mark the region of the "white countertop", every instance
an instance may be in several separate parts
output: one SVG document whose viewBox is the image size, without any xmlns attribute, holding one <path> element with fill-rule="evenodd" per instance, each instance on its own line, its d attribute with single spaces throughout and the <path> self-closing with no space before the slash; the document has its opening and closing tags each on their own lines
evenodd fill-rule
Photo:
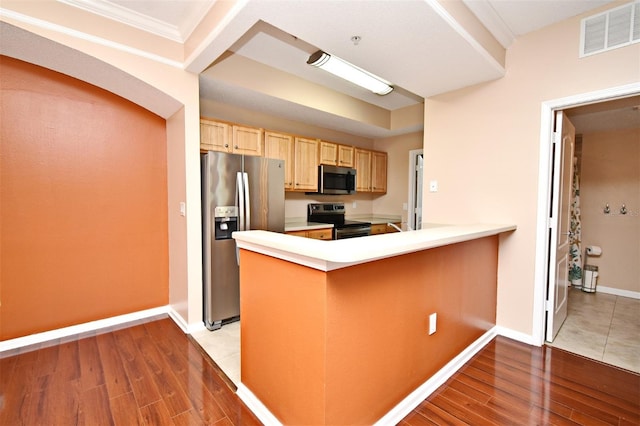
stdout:
<svg viewBox="0 0 640 426">
<path fill-rule="evenodd" d="M 259 230 L 234 232 L 233 237 L 237 243 L 238 247 L 323 271 L 329 271 L 372 261 L 494 235 L 515 230 L 516 225 L 494 224 L 472 224 L 468 225 L 453 225 L 433 226 L 423 230 L 391 233 L 364 237 L 336 240 L 321 240 L 302 238 L 284 234 Z"/>
</svg>

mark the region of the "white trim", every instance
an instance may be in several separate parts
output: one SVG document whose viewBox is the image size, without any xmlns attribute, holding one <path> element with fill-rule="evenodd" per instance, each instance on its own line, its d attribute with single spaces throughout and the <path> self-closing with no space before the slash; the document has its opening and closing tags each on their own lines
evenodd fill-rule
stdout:
<svg viewBox="0 0 640 426">
<path fill-rule="evenodd" d="M 500 326 L 496 326 L 496 331 L 497 335 L 505 337 L 528 345 L 533 346 L 540 346 L 535 340 L 531 334 L 524 333 L 504 327 Z"/>
<path fill-rule="evenodd" d="M 269 410 L 244 384 L 240 383 L 237 387 L 237 395 L 265 426 L 281 426 L 282 424 Z"/>
<path fill-rule="evenodd" d="M 482 23 L 499 43 L 506 49 L 512 44 L 516 37 L 508 26 L 488 1 L 462 0 L 464 3 Z"/>
<path fill-rule="evenodd" d="M 138 49 L 133 48 L 129 46 L 102 38 L 94 36 L 59 25 L 18 13 L 9 9 L 0 8 L 0 17 L 7 17 L 14 20 L 46 30 L 55 32 L 93 43 L 154 61 L 180 69 L 184 69 L 183 63 L 176 61 Z"/>
<path fill-rule="evenodd" d="M 144 31 L 153 34 L 166 38 L 179 43 L 184 43 L 184 38 L 177 26 L 168 23 L 114 3 L 102 1 L 90 0 L 57 0 L 61 3 L 87 11 L 91 13 Z"/>
<path fill-rule="evenodd" d="M 393 425 L 397 424 L 451 377 L 467 362 L 493 339 L 496 335 L 497 328 L 493 327 L 466 348 L 403 400 L 374 424 L 378 426 Z"/>
<path fill-rule="evenodd" d="M 467 31 L 437 0 L 425 0 L 428 5 L 456 32 L 477 52 L 497 71 L 503 76 L 506 74 L 506 69 L 500 62 L 472 36 Z"/>
<path fill-rule="evenodd" d="M 90 332 L 105 328 L 123 325 L 132 322 L 170 314 L 171 309 L 168 305 L 131 313 L 103 319 L 53 330 L 8 340 L 0 342 L 0 353 L 10 350 L 54 340 L 76 335 L 80 335 Z"/>
<path fill-rule="evenodd" d="M 169 316 L 176 324 L 185 334 L 190 334 L 190 328 L 189 326 L 182 316 L 178 314 L 176 310 L 171 307 L 169 307 L 168 314 Z M 204 322 L 203 325 L 204 327 Z"/>
<path fill-rule="evenodd" d="M 597 292 L 619 296 L 636 299 L 640 299 L 640 292 L 633 291 L 603 286 L 597 285 L 596 288 L 596 292 Z"/>
<path fill-rule="evenodd" d="M 394 425 L 398 423 L 419 405 L 452 376 L 467 362 L 493 339 L 497 336 L 497 328 L 495 326 L 472 343 L 403 400 L 375 423 L 378 426 Z M 258 418 L 263 423 L 268 426 L 280 426 L 282 424 L 269 410 L 244 384 L 240 383 L 237 390 L 237 395 Z"/>
<path fill-rule="evenodd" d="M 544 344 L 545 313 L 544 304 L 546 297 L 546 270 L 548 266 L 547 254 L 549 249 L 547 232 L 548 226 L 549 199 L 551 180 L 549 159 L 551 147 L 551 139 L 553 131 L 553 113 L 558 110 L 590 104 L 640 94 L 640 83 L 629 84 L 581 94 L 543 102 L 541 108 L 540 147 L 538 181 L 537 221 L 536 230 L 536 245 L 534 278 L 533 323 L 532 344 L 539 346 Z"/>
</svg>

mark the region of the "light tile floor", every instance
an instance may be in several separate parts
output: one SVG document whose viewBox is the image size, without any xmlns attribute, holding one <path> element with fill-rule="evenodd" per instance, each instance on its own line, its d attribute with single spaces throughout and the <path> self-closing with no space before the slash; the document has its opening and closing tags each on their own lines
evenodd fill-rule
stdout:
<svg viewBox="0 0 640 426">
<path fill-rule="evenodd" d="M 222 326 L 219 330 L 211 331 L 206 329 L 193 333 L 192 336 L 223 371 L 236 386 L 240 384 L 240 322 L 236 321 Z"/>
<path fill-rule="evenodd" d="M 602 293 L 590 293 L 584 292 L 577 288 L 571 288 L 569 292 L 568 316 L 555 339 L 550 345 L 556 347 L 629 370 L 640 373 L 640 300 Z"/>
</svg>

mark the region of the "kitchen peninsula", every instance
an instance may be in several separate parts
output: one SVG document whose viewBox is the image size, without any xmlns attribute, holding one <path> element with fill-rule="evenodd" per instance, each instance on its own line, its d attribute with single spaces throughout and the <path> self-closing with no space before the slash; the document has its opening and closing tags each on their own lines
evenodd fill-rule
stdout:
<svg viewBox="0 0 640 426">
<path fill-rule="evenodd" d="M 241 383 L 238 393 L 246 401 L 253 398 L 269 419 L 284 424 L 372 424 L 383 418 L 454 358 L 495 326 L 498 246 L 500 235 L 515 230 L 515 225 L 442 226 L 417 231 L 392 233 L 344 240 L 322 241 L 263 231 L 250 231 L 233 233 L 240 251 L 241 309 Z M 430 334 L 430 324 L 436 331 Z"/>
</svg>

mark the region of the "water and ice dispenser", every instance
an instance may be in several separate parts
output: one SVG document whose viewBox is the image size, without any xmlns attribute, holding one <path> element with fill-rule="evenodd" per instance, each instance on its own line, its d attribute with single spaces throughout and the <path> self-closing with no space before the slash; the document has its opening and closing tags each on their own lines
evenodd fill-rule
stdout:
<svg viewBox="0 0 640 426">
<path fill-rule="evenodd" d="M 214 230 L 215 240 L 226 240 L 232 238 L 232 233 L 238 230 L 238 206 L 217 206 L 214 210 Z"/>
</svg>

